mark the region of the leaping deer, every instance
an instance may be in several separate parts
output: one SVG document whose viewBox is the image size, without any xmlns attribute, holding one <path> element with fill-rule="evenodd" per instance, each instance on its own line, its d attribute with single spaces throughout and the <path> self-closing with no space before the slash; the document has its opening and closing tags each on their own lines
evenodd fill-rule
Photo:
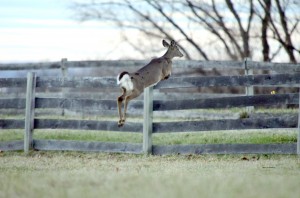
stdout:
<svg viewBox="0 0 300 198">
<path fill-rule="evenodd" d="M 174 40 L 171 41 L 171 44 L 168 44 L 164 39 L 162 42 L 163 46 L 168 48 L 167 52 L 163 56 L 159 58 L 152 59 L 149 63 L 134 73 L 130 73 L 125 71 L 121 73 L 117 76 L 117 83 L 121 88 L 123 92 L 122 95 L 118 97 L 117 101 L 119 117 L 120 117 L 118 124 L 119 127 L 123 126 L 125 122 L 127 106 L 129 101 L 139 96 L 143 92 L 144 88 L 151 86 L 156 85 L 159 81 L 167 79 L 170 77 L 172 68 L 172 59 L 175 57 L 181 57 L 184 55 L 180 51 Z M 125 100 L 124 105 L 123 117 L 121 107 L 124 100 Z"/>
</svg>

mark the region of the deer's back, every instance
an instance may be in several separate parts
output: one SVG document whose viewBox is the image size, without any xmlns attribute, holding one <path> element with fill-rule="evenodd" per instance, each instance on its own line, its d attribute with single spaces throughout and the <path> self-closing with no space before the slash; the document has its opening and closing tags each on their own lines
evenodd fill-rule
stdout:
<svg viewBox="0 0 300 198">
<path fill-rule="evenodd" d="M 165 66 L 166 68 L 166 64 L 168 64 L 166 60 L 162 58 L 155 58 L 157 59 L 152 59 L 149 63 L 137 71 L 135 74 L 143 83 L 145 87 L 158 83 L 160 80 L 164 79 L 163 70 Z"/>
</svg>

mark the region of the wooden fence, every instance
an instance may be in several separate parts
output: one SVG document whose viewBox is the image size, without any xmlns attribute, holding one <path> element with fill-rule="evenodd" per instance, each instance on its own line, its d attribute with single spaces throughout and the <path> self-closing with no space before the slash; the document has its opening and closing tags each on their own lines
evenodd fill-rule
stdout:
<svg viewBox="0 0 300 198">
<path fill-rule="evenodd" d="M 191 77 L 174 77 L 160 83 L 156 86 L 145 89 L 144 96 L 144 101 L 135 100 L 130 103 L 129 110 L 144 109 L 144 123 L 127 122 L 124 127 L 119 128 L 116 121 L 78 120 L 46 119 L 37 119 L 34 114 L 37 109 L 53 108 L 74 110 L 79 109 L 94 109 L 117 112 L 116 100 L 103 100 L 79 98 L 51 98 L 37 97 L 35 93 L 37 88 L 93 88 L 97 89 L 116 88 L 116 78 L 88 77 L 36 77 L 34 72 L 29 72 L 27 78 L 0 78 L 0 88 L 7 87 L 26 87 L 26 98 L 0 98 L 0 109 L 25 109 L 25 119 L 0 119 L 0 129 L 16 129 L 25 128 L 24 141 L 0 142 L 0 150 L 23 150 L 27 153 L 30 149 L 45 150 L 66 150 L 89 151 L 164 154 L 202 154 L 255 153 L 300 154 L 300 131 L 298 137 L 298 142 L 289 144 L 213 144 L 191 145 L 152 145 L 152 133 L 200 132 L 204 131 L 227 130 L 280 128 L 297 128 L 299 121 L 295 118 L 281 116 L 263 119 L 252 118 L 172 122 L 153 122 L 153 111 L 165 111 L 210 108 L 223 108 L 288 104 L 299 104 L 299 94 L 294 93 L 269 95 L 251 95 L 227 97 L 192 99 L 180 99 L 172 98 L 165 100 L 153 99 L 153 89 L 183 89 L 193 87 L 228 86 L 270 86 L 281 85 L 299 87 L 300 81 L 300 73 L 289 73 L 265 75 L 223 76 Z M 130 132 L 143 133 L 143 143 L 120 143 L 54 140 L 40 140 L 31 138 L 35 129 L 49 129 L 96 130 L 116 132 Z M 297 71 L 296 67 L 292 66 L 293 71 Z"/>
<path fill-rule="evenodd" d="M 58 69 L 65 70 L 69 68 L 89 68 L 110 67 L 114 68 L 131 66 L 135 67 L 139 67 L 148 63 L 150 61 L 138 60 L 124 60 L 120 61 L 118 60 L 96 61 L 68 61 L 65 57 L 61 61 L 53 62 L 29 63 L 0 63 L 1 71 L 10 70 L 37 70 Z M 189 69 L 194 68 L 199 68 L 206 69 L 204 68 L 229 69 L 255 69 L 270 70 L 284 72 L 293 72 L 300 71 L 299 64 L 285 63 L 277 63 L 259 62 L 253 61 L 249 59 L 245 59 L 244 61 L 211 61 L 189 60 L 175 60 L 172 67 L 179 68 Z"/>
</svg>

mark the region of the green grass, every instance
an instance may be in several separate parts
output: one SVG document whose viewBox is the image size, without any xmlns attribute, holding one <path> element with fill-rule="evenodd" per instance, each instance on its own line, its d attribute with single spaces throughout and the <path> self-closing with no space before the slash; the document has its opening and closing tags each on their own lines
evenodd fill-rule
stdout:
<svg viewBox="0 0 300 198">
<path fill-rule="evenodd" d="M 297 134 L 296 129 L 264 129 L 262 130 L 246 130 L 224 131 L 212 131 L 181 133 L 169 133 L 153 134 L 153 143 L 157 145 L 190 144 L 207 144 L 230 143 L 254 143 L 258 144 L 273 143 L 293 143 L 297 141 Z M 131 133 L 119 132 L 101 131 L 67 130 L 60 129 L 58 130 L 42 129 L 44 130 L 35 129 L 33 135 L 34 139 L 49 139 L 70 140 L 93 141 L 116 142 L 123 142 L 142 143 L 142 133 Z M 231 108 L 222 110 L 210 109 L 186 110 L 178 111 L 174 111 L 174 115 L 157 115 L 153 118 L 155 122 L 183 121 L 213 119 L 223 119 L 229 117 L 236 117 L 237 120 L 241 115 L 245 114 L 245 108 Z M 87 115 L 81 116 L 68 115 L 62 116 L 47 114 L 38 115 L 38 118 L 45 119 L 74 119 L 97 120 L 108 120 L 118 122 L 116 117 Z M 22 140 L 24 130 L 17 130 L 0 130 L 0 141 Z M 255 109 L 254 113 L 260 113 L 255 116 L 261 116 L 261 113 L 266 113 L 269 115 L 290 114 L 294 114 L 299 110 L 295 109 Z M 128 121 L 135 122 L 142 122 L 142 118 L 129 116 Z M 8 116 L 5 118 L 12 118 L 14 117 Z M 18 119 L 20 115 L 16 115 Z"/>
<path fill-rule="evenodd" d="M 24 138 L 24 130 L 20 129 L 10 129 L 6 130 L 1 130 L 0 133 L 0 141 L 6 141 L 19 140 L 23 140 Z"/>
<path fill-rule="evenodd" d="M 142 134 L 140 133 L 132 133 L 101 131 L 94 131 L 72 130 L 36 130 L 34 136 L 34 138 L 39 139 L 57 139 L 70 140 L 91 141 L 95 141 L 116 142 L 130 142 L 135 143 L 142 142 Z"/>
<path fill-rule="evenodd" d="M 300 160 L 296 156 L 284 155 L 207 155 L 203 156 L 189 155 L 153 156 L 118 154 L 88 153 L 76 152 L 33 152 L 26 156 L 22 153 L 14 152 L 1 152 L 0 157 L 0 197 L 75 197 L 157 197 L 245 197 L 254 197 L 258 198 L 273 197 L 298 197 L 300 193 Z"/>
<path fill-rule="evenodd" d="M 206 132 L 172 133 L 153 134 L 153 144 L 158 145 L 189 144 L 200 144 L 241 143 L 266 144 L 267 143 L 293 143 L 297 142 L 297 133 L 296 129 L 266 129 L 262 130 L 251 130 L 229 131 L 210 131 Z M 67 140 L 90 141 L 115 142 L 121 142 L 142 143 L 142 134 L 140 133 L 111 132 L 103 131 L 66 130 L 51 130 L 49 129 L 45 130 L 39 129 L 34 131 L 33 139 L 50 139 Z M 0 132 L 0 141 L 22 140 L 24 137 L 23 130 L 4 130 Z"/>
<path fill-rule="evenodd" d="M 215 144 L 226 143 L 230 144 L 239 143 L 267 144 L 268 143 L 293 143 L 297 142 L 297 133 L 296 129 L 265 129 L 263 130 L 251 130 L 229 131 L 212 131 L 196 132 L 174 133 L 169 133 L 153 134 L 153 144 L 158 145 L 190 144 Z M 66 140 L 89 141 L 117 142 L 142 143 L 142 133 L 109 132 L 105 131 L 64 130 L 38 129 L 34 131 L 33 139 L 49 139 Z M 24 140 L 24 130 L 4 130 L 0 132 L 0 141 Z"/>
<path fill-rule="evenodd" d="M 267 130 L 251 130 L 229 131 L 216 131 L 193 133 L 189 133 L 167 134 L 154 134 L 153 139 L 153 143 L 158 145 L 169 144 L 220 144 L 225 143 L 223 144 L 246 143 L 260 144 L 275 143 L 290 143 L 297 142 L 297 134 L 296 130 L 279 130 L 269 129 Z"/>
</svg>

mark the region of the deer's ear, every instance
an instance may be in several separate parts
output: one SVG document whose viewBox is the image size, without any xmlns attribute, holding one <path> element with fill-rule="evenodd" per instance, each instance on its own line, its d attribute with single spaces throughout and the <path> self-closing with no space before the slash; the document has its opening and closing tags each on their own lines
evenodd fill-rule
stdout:
<svg viewBox="0 0 300 198">
<path fill-rule="evenodd" d="M 176 44 L 174 40 L 171 41 L 171 46 L 175 46 Z"/>
<path fill-rule="evenodd" d="M 162 43 L 164 47 L 169 47 L 170 45 L 164 40 L 163 39 Z"/>
</svg>

